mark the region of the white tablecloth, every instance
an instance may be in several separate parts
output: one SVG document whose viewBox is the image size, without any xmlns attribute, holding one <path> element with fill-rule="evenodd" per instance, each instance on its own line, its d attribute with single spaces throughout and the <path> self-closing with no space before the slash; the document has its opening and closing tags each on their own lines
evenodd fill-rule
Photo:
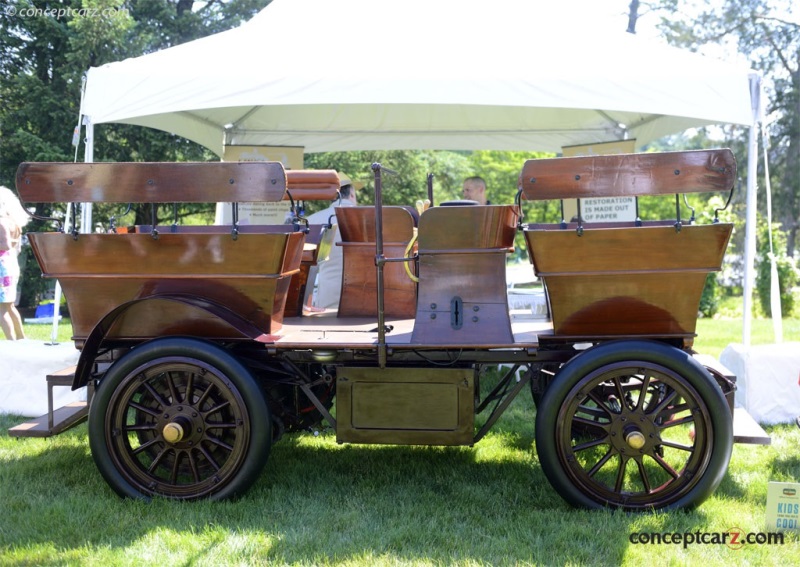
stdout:
<svg viewBox="0 0 800 567">
<path fill-rule="evenodd" d="M 18 341 L 0 340 L 0 360 L 2 361 L 0 373 L 0 413 L 12 413 L 30 417 L 37 417 L 47 413 L 47 390 L 46 375 L 77 364 L 79 353 L 72 342 L 50 345 L 44 342 L 26 339 Z M 74 392 L 68 387 L 54 387 L 54 409 L 71 402 L 85 400 L 86 396 L 85 388 Z"/>
<path fill-rule="evenodd" d="M 720 362 L 737 376 L 736 405 L 745 408 L 756 421 L 762 424 L 793 423 L 800 413 L 800 342 L 791 342 L 778 344 L 752 346 L 748 348 L 736 343 L 728 345 L 720 356 Z"/>
</svg>

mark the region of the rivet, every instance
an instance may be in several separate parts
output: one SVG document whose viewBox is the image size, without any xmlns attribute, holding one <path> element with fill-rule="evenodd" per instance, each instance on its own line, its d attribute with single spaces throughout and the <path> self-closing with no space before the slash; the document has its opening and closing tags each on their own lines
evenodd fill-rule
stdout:
<svg viewBox="0 0 800 567">
<path fill-rule="evenodd" d="M 680 171 L 679 169 L 675 169 L 674 171 L 674 175 L 680 175 Z"/>
<path fill-rule="evenodd" d="M 431 319 L 436 319 L 436 313 L 431 313 L 430 316 Z"/>
<path fill-rule="evenodd" d="M 147 182 L 147 184 L 151 186 L 154 185 L 154 180 L 152 179 L 148 179 Z"/>
<path fill-rule="evenodd" d="M 67 185 L 72 186 L 73 184 L 73 179 L 72 181 L 71 179 L 67 181 Z"/>
<path fill-rule="evenodd" d="M 473 316 L 472 319 L 473 322 L 478 322 L 479 320 L 480 319 L 476 316 Z"/>
<path fill-rule="evenodd" d="M 536 178 L 530 178 L 530 182 L 529 180 L 530 183 L 534 183 L 536 182 Z"/>
<path fill-rule="evenodd" d="M 234 184 L 234 179 L 232 178 L 229 179 L 229 184 L 232 184 L 230 185 Z"/>
<path fill-rule="evenodd" d="M 480 307 L 476 305 L 472 307 L 474 312 L 478 312 L 480 308 Z"/>
<path fill-rule="evenodd" d="M 581 177 L 580 175 L 575 175 L 575 180 L 578 181 L 582 178 Z"/>
<path fill-rule="evenodd" d="M 435 309 L 437 308 L 437 304 L 435 303 L 431 303 L 430 306 L 431 309 Z"/>
</svg>

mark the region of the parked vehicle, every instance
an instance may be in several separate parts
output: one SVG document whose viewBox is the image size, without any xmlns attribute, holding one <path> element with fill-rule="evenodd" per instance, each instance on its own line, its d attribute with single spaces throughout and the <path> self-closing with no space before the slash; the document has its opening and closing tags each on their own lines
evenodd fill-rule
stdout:
<svg viewBox="0 0 800 567">
<path fill-rule="evenodd" d="M 517 203 L 505 205 L 433 206 L 423 211 L 382 205 L 382 166 L 374 163 L 376 206 L 347 208 L 338 220 L 344 256 L 343 300 L 338 312 L 303 314 L 302 305 L 309 268 L 324 256 L 334 226 L 308 226 L 298 216 L 292 225 L 238 225 L 237 202 L 334 198 L 339 184 L 335 171 L 285 171 L 279 163 L 111 163 L 79 164 L 25 163 L 18 168 L 17 185 L 24 202 L 233 202 L 232 226 L 133 226 L 102 235 L 60 231 L 28 234 L 45 276 L 58 278 L 67 299 L 80 358 L 75 370 L 52 377 L 51 385 L 89 386 L 89 401 L 14 428 L 11 436 L 48 436 L 87 419 L 92 456 L 104 478 L 119 495 L 132 498 L 223 499 L 244 493 L 260 475 L 273 443 L 284 434 L 328 423 L 341 443 L 471 445 L 482 439 L 518 394 L 529 388 L 536 403 L 535 430 L 537 456 L 552 486 L 572 505 L 633 510 L 693 507 L 713 493 L 727 470 L 733 441 L 765 442 L 759 434 L 733 432 L 735 376 L 692 350 L 700 296 L 708 273 L 719 269 L 733 226 L 723 222 L 702 225 L 682 216 L 681 194 L 714 191 L 732 194 L 737 167 L 730 150 L 697 151 L 528 160 L 521 169 Z M 545 224 L 524 223 L 526 201 L 644 196 L 675 195 L 676 219 L 589 223 L 581 215 Z M 524 233 L 534 273 L 543 281 L 550 317 L 540 318 L 509 310 L 504 270 L 518 230 Z M 491 388 L 481 388 L 485 367 L 509 369 Z M 489 414 L 478 428 L 476 414 Z"/>
</svg>

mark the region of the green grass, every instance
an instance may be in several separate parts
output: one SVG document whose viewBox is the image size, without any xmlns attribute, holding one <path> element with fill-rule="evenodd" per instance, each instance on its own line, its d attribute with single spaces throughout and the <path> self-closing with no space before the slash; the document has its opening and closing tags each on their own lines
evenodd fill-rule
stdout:
<svg viewBox="0 0 800 567">
<path fill-rule="evenodd" d="M 737 551 L 722 545 L 633 545 L 628 539 L 633 532 L 726 532 L 735 528 L 748 532 L 765 532 L 766 487 L 769 480 L 796 481 L 800 478 L 800 429 L 793 425 L 770 427 L 773 446 L 736 446 L 728 472 L 716 493 L 695 511 L 638 514 L 570 509 L 550 487 L 539 465 L 533 441 L 534 407 L 524 392 L 484 439 L 474 447 L 445 448 L 338 445 L 331 431 L 287 436 L 274 446 L 267 467 L 256 485 L 238 501 L 185 503 L 159 500 L 147 503 L 119 499 L 107 486 L 93 464 L 84 424 L 54 439 L 10 439 L 4 431 L 19 420 L 9 415 L 0 418 L 0 565 L 136 565 L 156 562 L 160 565 L 338 565 L 630 565 L 653 564 L 665 565 L 726 564 L 779 565 L 796 564 L 798 536 L 787 534 L 784 545 L 752 546 Z"/>
<path fill-rule="evenodd" d="M 289 435 L 274 446 L 267 466 L 257 484 L 239 501 L 186 503 L 158 500 L 149 504 L 119 499 L 101 478 L 90 455 L 85 424 L 53 439 L 11 439 L 5 431 L 22 420 L 16 416 L 0 415 L 0 566 L 45 565 L 300 565 L 637 565 L 785 565 L 796 564 L 800 539 L 787 533 L 784 545 L 751 546 L 736 550 L 722 545 L 633 545 L 628 539 L 633 532 L 727 532 L 735 527 L 746 532 L 764 532 L 767 481 L 800 481 L 800 429 L 793 425 L 771 426 L 772 446 L 735 445 L 729 469 L 717 492 L 696 510 L 645 514 L 575 510 L 566 505 L 549 485 L 540 467 L 533 440 L 535 411 L 525 391 L 477 446 L 446 448 L 338 445 L 332 432 Z M 741 319 L 699 320 L 696 350 L 717 356 L 728 343 L 741 341 Z M 773 342 L 770 320 L 754 319 L 753 344 Z M 800 340 L 798 319 L 784 321 L 784 340 Z M 61 322 L 58 341 L 68 341 L 71 333 L 68 322 Z M 40 340 L 49 340 L 50 325 Z"/>
<path fill-rule="evenodd" d="M 29 324 L 25 323 L 23 327 L 27 339 L 50 342 L 52 338 L 52 324 Z M 64 318 L 59 321 L 56 343 L 71 342 L 72 332 L 72 327 L 69 319 Z"/>
</svg>

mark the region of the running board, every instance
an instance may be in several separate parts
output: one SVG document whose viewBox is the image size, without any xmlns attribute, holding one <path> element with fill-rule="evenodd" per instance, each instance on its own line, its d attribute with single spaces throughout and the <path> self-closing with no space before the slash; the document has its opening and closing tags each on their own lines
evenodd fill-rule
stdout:
<svg viewBox="0 0 800 567">
<path fill-rule="evenodd" d="M 76 401 L 57 409 L 53 409 L 53 387 L 72 387 L 76 367 L 72 366 L 53 373 L 46 375 L 48 402 L 48 413 L 36 419 L 16 426 L 8 430 L 8 435 L 12 437 L 37 437 L 41 438 L 52 437 L 80 424 L 88 418 L 89 404 L 94 391 L 93 385 L 90 381 L 87 390 L 88 401 Z"/>
<path fill-rule="evenodd" d="M 734 443 L 767 445 L 771 445 L 771 439 L 765 431 L 752 417 L 744 408 L 738 407 L 734 409 L 733 423 Z"/>
<path fill-rule="evenodd" d="M 87 419 L 89 407 L 87 402 L 83 401 L 76 401 L 55 410 L 50 414 L 45 415 L 28 422 L 13 427 L 8 430 L 8 435 L 12 437 L 38 437 L 43 438 L 55 436 L 81 423 Z"/>
</svg>

